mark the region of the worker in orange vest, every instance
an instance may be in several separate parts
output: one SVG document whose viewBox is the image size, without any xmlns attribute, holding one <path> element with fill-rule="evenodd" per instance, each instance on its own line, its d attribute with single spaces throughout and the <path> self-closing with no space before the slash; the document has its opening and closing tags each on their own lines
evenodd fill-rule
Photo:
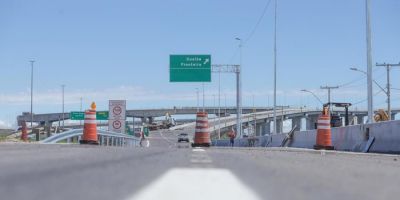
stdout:
<svg viewBox="0 0 400 200">
<path fill-rule="evenodd" d="M 234 145 L 234 141 L 236 136 L 234 129 L 233 131 L 233 127 L 232 129 L 229 133 L 228 135 L 230 138 L 230 144 L 233 148 Z"/>
</svg>

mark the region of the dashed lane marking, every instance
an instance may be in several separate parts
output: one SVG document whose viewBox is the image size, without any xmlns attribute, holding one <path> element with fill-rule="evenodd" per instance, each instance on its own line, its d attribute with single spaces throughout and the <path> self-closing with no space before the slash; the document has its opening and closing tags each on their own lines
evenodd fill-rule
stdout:
<svg viewBox="0 0 400 200">
<path fill-rule="evenodd" d="M 199 168 L 173 168 L 152 183 L 136 194 L 126 199 L 127 200 L 158 200 L 162 199 L 181 200 L 205 200 L 203 199 L 212 200 L 217 200 L 226 199 L 235 200 L 239 199 L 254 200 L 260 200 L 261 198 L 253 191 L 244 184 L 230 171 L 226 169 L 216 169 L 209 168 L 205 169 Z M 229 185 L 229 192 L 220 189 Z"/>
</svg>

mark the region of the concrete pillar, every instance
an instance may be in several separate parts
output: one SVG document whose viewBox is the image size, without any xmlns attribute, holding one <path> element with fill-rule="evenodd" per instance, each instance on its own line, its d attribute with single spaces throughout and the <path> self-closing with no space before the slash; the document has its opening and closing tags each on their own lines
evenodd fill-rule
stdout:
<svg viewBox="0 0 400 200">
<path fill-rule="evenodd" d="M 257 124 L 256 127 L 256 136 L 261 136 L 262 135 L 263 127 L 261 124 Z"/>
<path fill-rule="evenodd" d="M 315 128 L 315 123 L 317 122 L 318 116 L 308 116 L 306 119 L 306 130 L 314 130 Z"/>
<path fill-rule="evenodd" d="M 148 117 L 148 123 L 151 124 L 154 122 L 154 117 Z"/>
<path fill-rule="evenodd" d="M 292 129 L 293 129 L 295 125 L 296 127 L 295 131 L 300 131 L 301 127 L 301 119 L 303 118 L 299 117 L 296 117 L 291 119 L 292 121 Z"/>
<path fill-rule="evenodd" d="M 277 134 L 282 133 L 283 123 L 284 122 L 280 119 L 277 119 L 276 122 L 277 122 L 276 127 Z"/>
<path fill-rule="evenodd" d="M 48 138 L 49 137 L 51 136 L 51 128 L 52 122 L 48 121 L 45 122 L 44 130 Z"/>
<path fill-rule="evenodd" d="M 145 117 L 141 117 L 141 122 L 143 123 L 147 123 L 147 118 Z"/>
<path fill-rule="evenodd" d="M 395 120 L 395 117 L 397 113 L 392 113 L 391 118 L 391 120 Z"/>
<path fill-rule="evenodd" d="M 270 121 L 266 121 L 264 125 L 264 132 L 262 133 L 266 134 L 270 134 L 271 132 L 271 125 Z"/>
<path fill-rule="evenodd" d="M 364 124 L 364 120 L 363 120 L 365 116 L 363 115 L 359 115 L 355 116 L 357 117 L 357 124 Z"/>
</svg>

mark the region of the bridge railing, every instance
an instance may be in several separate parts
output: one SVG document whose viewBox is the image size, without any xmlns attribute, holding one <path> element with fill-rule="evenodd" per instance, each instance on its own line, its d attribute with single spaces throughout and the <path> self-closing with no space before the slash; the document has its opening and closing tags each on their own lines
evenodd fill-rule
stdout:
<svg viewBox="0 0 400 200">
<path fill-rule="evenodd" d="M 139 146 L 139 144 L 140 140 L 136 137 L 124 134 L 106 131 L 102 130 L 98 130 L 98 141 L 100 146 L 121 146 L 121 147 L 125 146 L 135 147 Z M 46 144 L 53 144 L 58 143 L 64 141 L 66 141 L 66 143 L 70 143 L 74 141 L 75 139 L 78 143 L 81 138 L 83 133 L 83 129 L 76 129 L 64 132 L 52 136 L 41 141 L 41 143 Z"/>
</svg>

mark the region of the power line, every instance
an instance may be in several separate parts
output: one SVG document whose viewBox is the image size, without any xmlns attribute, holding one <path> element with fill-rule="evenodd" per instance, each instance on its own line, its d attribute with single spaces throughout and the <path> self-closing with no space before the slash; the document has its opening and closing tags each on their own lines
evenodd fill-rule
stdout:
<svg viewBox="0 0 400 200">
<path fill-rule="evenodd" d="M 249 35 L 245 40 L 244 42 L 245 44 L 250 40 L 257 30 L 262 20 L 267 12 L 267 11 L 272 0 L 269 0 L 265 6 L 262 12 L 262 13 L 253 29 Z"/>
<path fill-rule="evenodd" d="M 254 35 L 258 28 L 261 23 L 262 20 L 266 14 L 270 4 L 272 0 L 269 0 L 266 5 L 265 5 L 263 10 L 262 13 L 257 21 L 256 25 L 254 27 L 248 36 L 244 41 L 242 45 L 246 44 L 252 37 Z M 231 58 L 230 58 L 228 63 L 232 63 L 233 59 L 236 57 L 239 52 L 239 47 L 237 47 Z"/>
<path fill-rule="evenodd" d="M 369 99 L 364 99 L 362 100 L 352 104 L 353 105 L 357 105 L 361 103 L 365 102 Z M 375 96 L 381 93 L 383 91 L 381 90 L 377 92 L 372 96 Z"/>
</svg>

